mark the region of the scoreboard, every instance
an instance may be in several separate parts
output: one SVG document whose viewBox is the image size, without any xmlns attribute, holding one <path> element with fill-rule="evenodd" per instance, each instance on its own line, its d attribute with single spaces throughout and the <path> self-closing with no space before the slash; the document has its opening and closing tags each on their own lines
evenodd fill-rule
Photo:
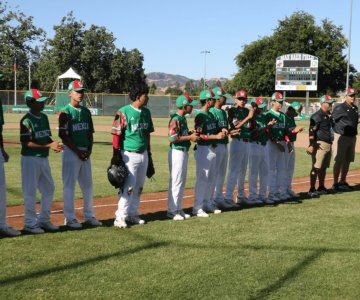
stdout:
<svg viewBox="0 0 360 300">
<path fill-rule="evenodd" d="M 293 53 L 291 54 L 287 54 L 277 57 L 276 62 L 275 90 L 294 91 L 317 91 L 318 69 L 318 57 L 313 56 L 308 54 L 300 53 Z"/>
</svg>

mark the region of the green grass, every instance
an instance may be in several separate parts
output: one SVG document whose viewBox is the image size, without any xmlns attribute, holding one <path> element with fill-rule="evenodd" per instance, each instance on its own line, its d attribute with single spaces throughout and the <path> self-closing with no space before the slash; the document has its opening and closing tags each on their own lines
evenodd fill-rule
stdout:
<svg viewBox="0 0 360 300">
<path fill-rule="evenodd" d="M 203 299 L 359 299 L 360 262 L 359 217 L 360 204 L 359 189 L 355 192 L 324 196 L 315 200 L 304 200 L 302 204 L 282 204 L 276 207 L 255 208 L 212 215 L 209 219 L 192 218 L 183 222 L 164 221 L 165 213 L 144 215 L 149 224 L 123 230 L 112 227 L 110 220 L 101 228 L 62 232 L 37 236 L 27 235 L 16 238 L 0 240 L 1 259 L 0 264 L 0 294 L 2 299 Z"/>
<path fill-rule="evenodd" d="M 104 132 L 96 132 L 94 137 L 95 143 L 92 156 L 93 184 L 95 197 L 105 197 L 115 195 L 117 191 L 108 183 L 106 175 L 106 168 L 108 167 L 112 154 L 111 134 Z M 168 188 L 169 173 L 168 168 L 167 155 L 169 147 L 168 142 L 166 137 L 152 136 L 151 140 L 153 157 L 156 171 L 155 180 L 146 179 L 144 188 L 144 192 L 151 192 L 166 191 Z M 21 185 L 20 160 L 20 147 L 6 146 L 6 150 L 10 156 L 10 161 L 5 165 L 6 171 L 8 199 L 8 205 L 23 204 Z M 62 201 L 61 163 L 61 154 L 54 154 L 52 151 L 49 158 L 55 185 L 55 190 L 54 201 Z M 296 154 L 296 162 L 295 177 L 308 176 L 311 165 L 311 160 L 303 148 L 298 148 Z M 193 146 L 190 151 L 189 159 L 188 172 L 186 187 L 190 188 L 194 187 L 195 181 L 195 164 Z M 19 141 L 18 130 L 12 129 L 7 129 L 3 131 L 6 140 L 17 142 Z M 351 165 L 351 169 L 360 169 L 360 161 L 356 160 Z M 75 198 L 83 198 L 77 186 Z M 305 185 L 304 190 L 309 188 Z M 52 132 L 55 136 L 57 132 Z M 328 172 L 331 173 L 331 167 Z"/>
</svg>

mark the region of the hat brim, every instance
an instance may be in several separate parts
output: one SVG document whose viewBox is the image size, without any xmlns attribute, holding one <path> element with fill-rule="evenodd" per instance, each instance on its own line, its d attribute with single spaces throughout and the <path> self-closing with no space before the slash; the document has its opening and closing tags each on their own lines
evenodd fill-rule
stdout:
<svg viewBox="0 0 360 300">
<path fill-rule="evenodd" d="M 247 102 L 248 98 L 246 97 L 236 97 L 237 100 L 246 100 Z"/>
<path fill-rule="evenodd" d="M 336 101 L 332 99 L 332 100 L 320 102 L 321 104 L 324 103 L 332 104 L 336 102 Z"/>
<path fill-rule="evenodd" d="M 258 109 L 259 107 L 261 109 L 266 107 L 267 105 L 268 104 L 264 103 L 260 105 L 258 105 Z"/>
<path fill-rule="evenodd" d="M 28 101 L 32 101 L 35 100 L 35 102 L 43 102 L 49 99 L 49 97 L 41 97 L 37 99 L 36 99 L 32 97 L 29 96 L 27 97 L 26 98 L 27 103 Z"/>
<path fill-rule="evenodd" d="M 75 91 L 82 91 L 86 89 L 83 87 L 82 88 L 78 88 L 69 90 L 70 91 L 74 90 Z"/>
<path fill-rule="evenodd" d="M 280 102 L 284 102 L 284 99 L 272 99 L 272 101 Z"/>
<path fill-rule="evenodd" d="M 196 106 L 198 104 L 198 100 L 193 100 L 192 102 L 187 105 L 193 106 Z"/>
</svg>

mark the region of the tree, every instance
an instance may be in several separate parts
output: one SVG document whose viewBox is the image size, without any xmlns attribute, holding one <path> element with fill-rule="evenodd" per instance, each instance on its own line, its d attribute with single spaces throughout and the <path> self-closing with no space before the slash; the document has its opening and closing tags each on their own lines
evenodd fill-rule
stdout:
<svg viewBox="0 0 360 300">
<path fill-rule="evenodd" d="M 230 90 L 247 89 L 250 94 L 261 95 L 269 95 L 273 92 L 275 84 L 275 63 L 276 57 L 289 53 L 305 53 L 319 57 L 318 93 L 335 92 L 344 88 L 346 79 L 346 62 L 343 52 L 347 44 L 347 40 L 342 33 L 342 27 L 335 26 L 330 20 L 326 19 L 321 22 L 321 26 L 317 25 L 313 16 L 305 12 L 299 11 L 279 22 L 272 36 L 264 37 L 243 47 L 243 52 L 236 57 L 236 63 L 239 68 L 239 71 L 228 85 Z M 356 72 L 355 68 L 351 65 L 351 71 Z"/>
<path fill-rule="evenodd" d="M 167 94 L 174 95 L 179 95 L 183 94 L 183 92 L 180 88 L 180 85 L 177 81 L 175 87 L 168 87 L 165 91 L 166 96 Z"/>
<path fill-rule="evenodd" d="M 28 71 L 29 57 L 33 55 L 36 57 L 36 48 L 33 44 L 44 41 L 45 37 L 45 32 L 40 28 L 36 27 L 33 23 L 33 17 L 28 17 L 22 12 L 18 10 L 9 10 L 6 2 L 0 0 L 0 67 L 1 73 L 6 76 L 3 80 L 5 89 L 14 89 L 14 74 L 13 67 L 16 58 L 17 72 L 17 89 L 28 89 Z"/>
<path fill-rule="evenodd" d="M 156 83 L 152 83 L 150 87 L 149 85 L 149 94 L 153 94 L 152 95 L 156 93 L 156 90 L 157 88 L 155 84 Z"/>
</svg>

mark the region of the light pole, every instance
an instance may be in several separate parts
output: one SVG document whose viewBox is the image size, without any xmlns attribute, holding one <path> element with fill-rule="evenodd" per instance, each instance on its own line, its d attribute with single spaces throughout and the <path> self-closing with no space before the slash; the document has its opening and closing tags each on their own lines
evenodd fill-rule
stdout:
<svg viewBox="0 0 360 300">
<path fill-rule="evenodd" d="M 199 53 L 204 54 L 204 90 L 206 87 L 206 55 L 210 53 L 210 51 L 206 50 L 204 50 Z"/>
<path fill-rule="evenodd" d="M 351 40 L 352 22 L 352 8 L 353 2 L 354 1 L 350 0 L 350 18 L 349 35 L 348 53 L 347 57 L 348 61 L 347 62 L 347 68 L 346 85 L 346 91 L 348 90 L 349 86 L 349 75 L 350 57 Z"/>
</svg>

